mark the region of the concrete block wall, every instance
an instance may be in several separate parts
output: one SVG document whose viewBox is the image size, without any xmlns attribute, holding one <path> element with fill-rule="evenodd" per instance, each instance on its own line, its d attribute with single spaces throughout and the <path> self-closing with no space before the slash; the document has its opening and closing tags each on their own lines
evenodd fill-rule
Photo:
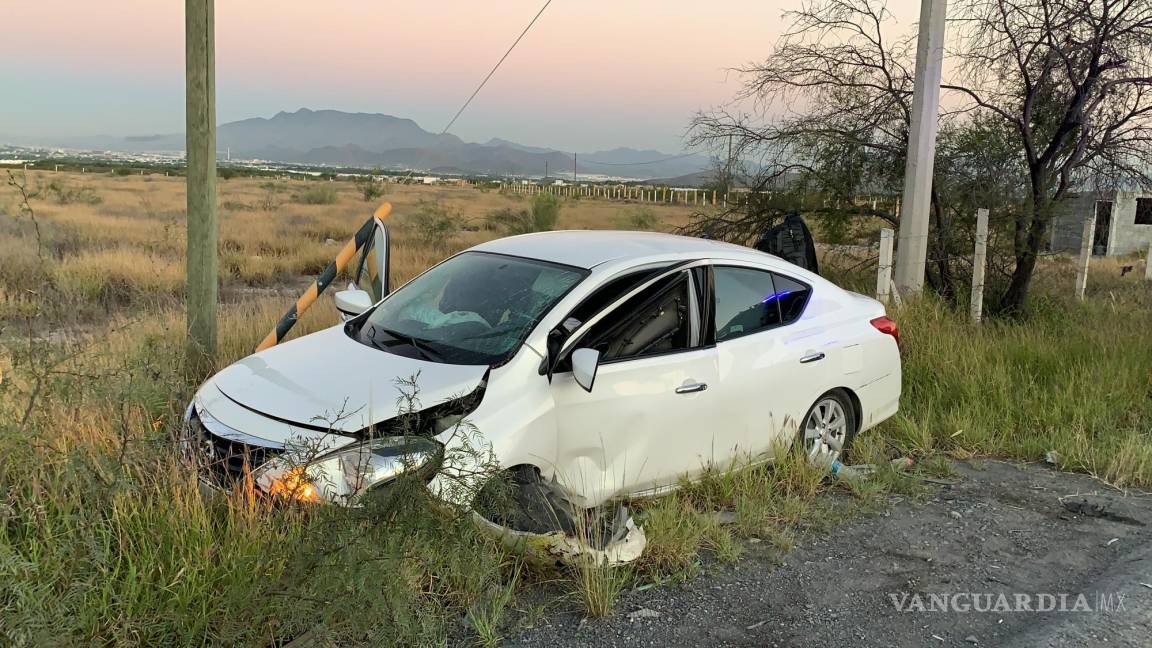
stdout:
<svg viewBox="0 0 1152 648">
<path fill-rule="evenodd" d="M 1106 254 L 1110 256 L 1129 254 L 1146 250 L 1152 241 L 1152 225 L 1135 225 L 1137 198 L 1152 198 L 1152 194 L 1133 192 L 1117 192 L 1112 194 L 1090 193 L 1069 196 L 1057 206 L 1052 225 L 1049 250 L 1075 252 L 1080 249 L 1084 220 L 1094 213 L 1096 200 L 1113 200 L 1113 206 Z"/>
<path fill-rule="evenodd" d="M 1135 225 L 1137 198 L 1145 198 L 1152 199 L 1152 194 L 1125 192 L 1116 195 L 1112 216 L 1112 229 L 1109 236 L 1108 255 L 1123 255 L 1146 250 L 1152 241 L 1152 225 Z"/>
</svg>

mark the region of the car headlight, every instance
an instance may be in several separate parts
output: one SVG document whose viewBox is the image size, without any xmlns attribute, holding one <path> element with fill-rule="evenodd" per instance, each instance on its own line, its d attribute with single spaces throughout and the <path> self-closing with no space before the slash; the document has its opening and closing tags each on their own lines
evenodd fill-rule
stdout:
<svg viewBox="0 0 1152 648">
<path fill-rule="evenodd" d="M 427 437 L 397 436 L 378 438 L 349 446 L 311 460 L 294 463 L 289 456 L 278 457 L 261 468 L 256 476 L 256 485 L 266 493 L 309 502 L 327 501 L 344 503 L 372 488 L 392 481 L 405 474 L 426 475 L 437 468 L 443 456 L 443 445 Z"/>
</svg>

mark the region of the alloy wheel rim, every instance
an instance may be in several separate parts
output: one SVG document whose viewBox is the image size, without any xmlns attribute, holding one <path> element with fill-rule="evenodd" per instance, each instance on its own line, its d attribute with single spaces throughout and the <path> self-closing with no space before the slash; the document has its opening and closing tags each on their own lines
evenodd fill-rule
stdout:
<svg viewBox="0 0 1152 648">
<path fill-rule="evenodd" d="M 815 462 L 830 463 L 838 459 L 843 449 L 847 431 L 847 419 L 844 409 L 838 400 L 831 398 L 826 398 L 819 401 L 813 408 L 805 424 L 804 433 L 804 446 L 810 459 Z"/>
</svg>

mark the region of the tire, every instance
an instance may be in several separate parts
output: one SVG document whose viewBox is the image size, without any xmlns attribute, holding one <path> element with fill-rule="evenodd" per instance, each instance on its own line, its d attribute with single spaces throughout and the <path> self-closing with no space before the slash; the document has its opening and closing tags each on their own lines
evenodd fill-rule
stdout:
<svg viewBox="0 0 1152 648">
<path fill-rule="evenodd" d="M 858 428 L 855 411 L 847 393 L 841 389 L 834 389 L 820 396 L 806 414 L 799 434 L 798 441 L 811 462 L 823 465 L 829 465 L 836 460 L 843 461 Z"/>
</svg>

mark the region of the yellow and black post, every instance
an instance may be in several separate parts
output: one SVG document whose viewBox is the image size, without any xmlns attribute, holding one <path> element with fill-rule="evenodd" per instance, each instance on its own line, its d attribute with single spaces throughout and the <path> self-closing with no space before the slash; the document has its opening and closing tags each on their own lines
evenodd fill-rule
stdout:
<svg viewBox="0 0 1152 648">
<path fill-rule="evenodd" d="M 383 220 L 391 212 L 391 204 L 383 203 L 375 212 L 372 217 L 366 220 L 353 237 L 345 245 L 334 260 L 324 269 L 290 309 L 282 317 L 275 326 L 254 350 L 258 352 L 276 345 L 282 340 L 296 323 L 298 319 L 317 299 L 354 257 L 371 239 L 374 233 L 377 220 Z"/>
</svg>

